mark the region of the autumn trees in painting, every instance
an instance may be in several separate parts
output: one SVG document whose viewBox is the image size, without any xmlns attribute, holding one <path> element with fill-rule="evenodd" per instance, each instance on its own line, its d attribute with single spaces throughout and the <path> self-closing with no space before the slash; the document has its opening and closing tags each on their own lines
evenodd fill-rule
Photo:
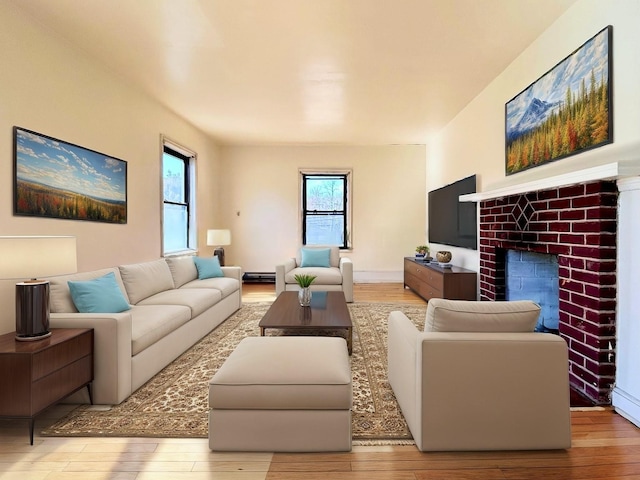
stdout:
<svg viewBox="0 0 640 480">
<path fill-rule="evenodd" d="M 107 201 L 93 198 L 69 191 L 54 189 L 45 186 L 19 181 L 17 187 L 16 213 L 19 214 L 71 219 L 99 221 L 111 223 L 126 223 L 126 204 L 122 202 Z"/>
<path fill-rule="evenodd" d="M 612 27 L 606 27 L 543 76 L 506 104 L 506 173 L 511 174 L 586 150 L 612 142 L 611 105 L 611 64 L 610 60 Z"/>
<path fill-rule="evenodd" d="M 579 93 L 575 93 L 567 89 L 565 100 L 555 113 L 551 114 L 546 120 L 534 129 L 520 136 L 507 145 L 507 172 L 512 173 L 544 163 L 551 160 L 567 156 L 573 153 L 606 143 L 609 139 L 609 112 L 608 83 L 603 80 L 596 84 L 595 75 L 591 74 L 591 86 L 587 89 L 583 80 Z"/>
</svg>

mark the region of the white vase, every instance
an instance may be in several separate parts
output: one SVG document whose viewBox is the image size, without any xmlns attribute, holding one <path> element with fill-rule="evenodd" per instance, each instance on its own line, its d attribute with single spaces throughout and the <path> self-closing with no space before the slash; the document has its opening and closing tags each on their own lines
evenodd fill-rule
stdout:
<svg viewBox="0 0 640 480">
<path fill-rule="evenodd" d="M 298 294 L 299 302 L 301 306 L 306 307 L 310 306 L 312 294 L 311 289 L 308 287 L 304 287 L 299 290 Z"/>
</svg>

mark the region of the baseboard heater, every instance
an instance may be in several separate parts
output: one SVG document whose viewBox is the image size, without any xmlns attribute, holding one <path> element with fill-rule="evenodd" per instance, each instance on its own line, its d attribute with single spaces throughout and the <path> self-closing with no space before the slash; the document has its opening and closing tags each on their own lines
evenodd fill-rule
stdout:
<svg viewBox="0 0 640 480">
<path fill-rule="evenodd" d="M 242 279 L 244 283 L 275 283 L 275 272 L 244 272 Z"/>
</svg>

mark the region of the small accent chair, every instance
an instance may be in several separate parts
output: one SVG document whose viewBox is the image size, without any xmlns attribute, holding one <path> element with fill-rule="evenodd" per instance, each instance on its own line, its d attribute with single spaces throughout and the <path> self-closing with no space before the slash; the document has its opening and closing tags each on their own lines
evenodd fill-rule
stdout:
<svg viewBox="0 0 640 480">
<path fill-rule="evenodd" d="M 311 290 L 324 291 L 343 291 L 347 302 L 353 302 L 353 264 L 349 258 L 341 257 L 338 246 L 306 246 L 299 249 L 296 258 L 291 258 L 283 263 L 276 266 L 276 295 L 288 290 L 300 290 L 294 277 L 298 274 L 309 274 L 317 277 L 311 286 Z"/>
<path fill-rule="evenodd" d="M 428 451 L 522 450 L 570 448 L 571 442 L 568 348 L 564 339 L 557 335 L 533 332 L 541 309 L 532 301 L 487 302 L 431 299 L 428 304 L 424 333 L 420 332 L 403 313 L 394 310 L 388 318 L 388 369 L 389 381 L 419 450 Z"/>
</svg>

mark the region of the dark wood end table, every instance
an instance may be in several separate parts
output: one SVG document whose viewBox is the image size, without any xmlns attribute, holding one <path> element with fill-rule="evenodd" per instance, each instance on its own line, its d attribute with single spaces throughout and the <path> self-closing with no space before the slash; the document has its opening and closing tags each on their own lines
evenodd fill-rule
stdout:
<svg viewBox="0 0 640 480">
<path fill-rule="evenodd" d="M 346 330 L 348 353 L 352 355 L 352 324 L 350 315 L 343 291 L 312 291 L 311 307 L 303 307 L 298 303 L 298 291 L 286 291 L 280 293 L 265 315 L 259 323 L 260 335 L 264 337 L 266 328 L 298 330 L 302 331 L 309 330 Z"/>
<path fill-rule="evenodd" d="M 29 419 L 30 442 L 33 446 L 34 418 L 45 409 L 86 386 L 92 403 L 91 383 L 94 376 L 93 359 L 94 329 L 51 329 L 52 335 L 42 340 L 23 342 L 15 340 L 15 332 L 0 336 L 0 380 L 2 387 L 0 391 L 0 417 Z"/>
</svg>

